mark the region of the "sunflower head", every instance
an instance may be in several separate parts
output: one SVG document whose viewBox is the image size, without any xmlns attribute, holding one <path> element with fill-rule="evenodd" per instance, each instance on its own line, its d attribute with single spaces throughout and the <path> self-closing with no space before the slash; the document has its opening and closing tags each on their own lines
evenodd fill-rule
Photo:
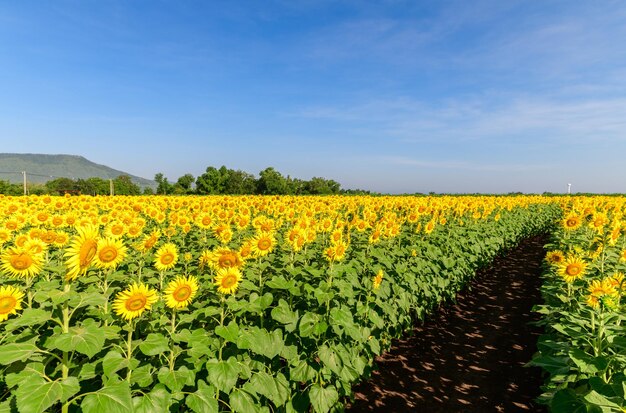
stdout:
<svg viewBox="0 0 626 413">
<path fill-rule="evenodd" d="M 134 283 L 125 290 L 118 293 L 112 307 L 116 314 L 129 321 L 140 316 L 145 311 L 150 309 L 152 305 L 158 301 L 158 296 L 156 291 L 143 284 L 138 284 Z"/>
<path fill-rule="evenodd" d="M 572 255 L 567 257 L 565 261 L 558 266 L 558 274 L 562 276 L 565 281 L 572 284 L 575 280 L 580 279 L 584 276 L 587 264 L 583 260 L 580 256 Z"/>
<path fill-rule="evenodd" d="M 104 269 L 115 268 L 122 262 L 126 255 L 128 249 L 124 245 L 121 239 L 110 237 L 99 239 L 98 241 L 97 248 L 97 252 L 94 260 L 96 267 Z"/>
<path fill-rule="evenodd" d="M 184 277 L 185 276 L 180 276 L 170 282 L 164 292 L 165 296 L 165 303 L 169 308 L 176 309 L 182 309 L 187 307 L 191 302 L 198 290 L 198 281 L 196 277 L 192 276 Z"/>
<path fill-rule="evenodd" d="M 172 243 L 166 243 L 160 247 L 157 251 L 155 255 L 155 262 L 154 264 L 157 270 L 164 271 L 173 268 L 178 261 L 178 254 L 177 247 Z"/>
<path fill-rule="evenodd" d="M 34 277 L 42 271 L 42 264 L 43 258 L 41 253 L 36 253 L 28 249 L 14 247 L 5 250 L 0 257 L 0 268 L 4 274 L 14 277 Z"/>
<path fill-rule="evenodd" d="M 214 283 L 217 287 L 217 291 L 222 294 L 233 294 L 237 289 L 240 281 L 242 277 L 241 272 L 236 268 L 226 268 L 218 271 Z"/>
<path fill-rule="evenodd" d="M 16 311 L 22 309 L 21 305 L 24 294 L 20 290 L 13 286 L 4 286 L 0 288 L 0 321 L 4 321 L 8 319 L 9 315 L 18 313 Z"/>
<path fill-rule="evenodd" d="M 373 289 L 375 290 L 379 288 L 381 284 L 383 279 L 384 273 L 382 269 L 381 268 L 373 278 Z"/>
<path fill-rule="evenodd" d="M 572 231 L 577 229 L 581 227 L 582 223 L 582 217 L 579 215 L 573 213 L 569 213 L 562 221 L 562 225 L 564 229 L 568 231 Z"/>
</svg>

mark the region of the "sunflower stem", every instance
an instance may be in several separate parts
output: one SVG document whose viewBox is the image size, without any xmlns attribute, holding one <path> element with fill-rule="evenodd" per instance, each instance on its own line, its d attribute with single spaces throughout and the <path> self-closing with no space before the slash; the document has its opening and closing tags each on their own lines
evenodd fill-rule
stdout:
<svg viewBox="0 0 626 413">
<path fill-rule="evenodd" d="M 225 298 L 223 295 L 221 298 L 221 310 L 220 321 L 220 325 L 222 328 L 224 324 L 225 314 Z M 218 355 L 218 359 L 222 362 L 222 351 L 225 343 L 224 343 L 223 339 L 220 338 L 220 346 Z"/>
<path fill-rule="evenodd" d="M 69 329 L 70 315 L 68 303 L 66 300 L 63 305 L 62 312 L 62 330 L 65 334 L 69 333 Z M 69 353 L 65 351 L 62 354 L 62 364 L 61 369 L 62 375 L 62 379 L 67 379 L 69 375 Z M 70 286 L 69 282 L 65 282 L 64 289 L 64 293 L 67 294 L 70 292 Z M 62 407 L 62 413 L 67 413 L 69 409 L 69 404 L 65 403 Z"/>
<path fill-rule="evenodd" d="M 132 336 L 134 328 L 132 320 L 129 320 L 128 325 L 128 330 L 126 355 L 127 359 L 128 367 L 126 379 L 129 383 L 131 379 L 132 370 L 131 366 L 132 354 Z"/>
<path fill-rule="evenodd" d="M 174 336 L 176 328 L 176 310 L 174 309 L 172 310 L 171 325 L 171 343 L 170 354 L 169 359 L 170 371 L 173 371 L 174 369 L 175 356 L 174 353 Z"/>
</svg>

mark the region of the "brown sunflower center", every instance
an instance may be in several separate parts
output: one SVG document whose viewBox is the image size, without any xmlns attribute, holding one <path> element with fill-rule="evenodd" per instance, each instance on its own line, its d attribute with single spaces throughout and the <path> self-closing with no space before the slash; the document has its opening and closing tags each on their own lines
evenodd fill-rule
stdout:
<svg viewBox="0 0 626 413">
<path fill-rule="evenodd" d="M 566 225 L 569 227 L 574 227 L 578 224 L 578 220 L 573 218 L 571 218 L 567 220 Z"/>
<path fill-rule="evenodd" d="M 29 268 L 33 264 L 33 260 L 27 253 L 21 253 L 11 256 L 10 260 L 11 266 L 17 270 L 25 270 Z"/>
<path fill-rule="evenodd" d="M 126 300 L 125 305 L 126 310 L 131 311 L 138 311 L 142 309 L 146 306 L 147 302 L 147 298 L 145 295 L 141 294 L 136 294 Z"/>
<path fill-rule="evenodd" d="M 173 253 L 169 252 L 165 252 L 160 258 L 160 261 L 162 265 L 169 265 L 173 262 L 175 258 Z"/>
<path fill-rule="evenodd" d="M 258 241 L 258 248 L 261 250 L 268 250 L 271 246 L 272 244 L 270 240 L 265 238 Z"/>
<path fill-rule="evenodd" d="M 237 283 L 237 277 L 234 275 L 230 274 L 225 276 L 224 276 L 221 282 L 222 287 L 226 289 L 231 287 Z"/>
<path fill-rule="evenodd" d="M 236 257 L 231 253 L 227 253 L 220 256 L 218 261 L 221 268 L 228 268 L 233 266 L 236 262 Z"/>
<path fill-rule="evenodd" d="M 117 236 L 122 234 L 124 230 L 124 228 L 120 225 L 115 225 L 111 227 L 111 232 L 112 234 Z"/>
<path fill-rule="evenodd" d="M 578 264 L 569 264 L 566 269 L 566 273 L 571 276 L 577 276 L 582 270 L 581 266 Z"/>
<path fill-rule="evenodd" d="M 112 246 L 106 246 L 99 251 L 98 252 L 99 260 L 105 263 L 109 263 L 113 261 L 117 258 L 118 254 L 118 252 L 116 248 Z"/>
<path fill-rule="evenodd" d="M 0 297 L 0 314 L 7 314 L 11 312 L 16 306 L 17 304 L 17 300 L 12 296 L 3 296 L 5 297 Z"/>
<path fill-rule="evenodd" d="M 88 266 L 96 254 L 97 250 L 97 242 L 92 239 L 87 239 L 83 244 L 80 249 L 79 254 L 79 263 L 82 268 Z"/>
<path fill-rule="evenodd" d="M 176 301 L 181 302 L 183 302 L 190 298 L 192 291 L 191 287 L 188 285 L 182 285 L 177 287 L 175 291 L 173 293 L 173 297 Z"/>
</svg>

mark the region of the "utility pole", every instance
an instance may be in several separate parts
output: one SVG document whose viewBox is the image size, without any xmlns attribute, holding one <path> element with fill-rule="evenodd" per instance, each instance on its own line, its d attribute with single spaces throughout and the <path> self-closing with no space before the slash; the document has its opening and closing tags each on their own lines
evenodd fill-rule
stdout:
<svg viewBox="0 0 626 413">
<path fill-rule="evenodd" d="M 23 193 L 26 197 L 27 193 L 27 184 L 26 175 L 26 171 L 22 171 L 23 179 Z"/>
<path fill-rule="evenodd" d="M 109 179 L 110 187 L 110 195 L 113 196 L 114 194 L 114 187 L 112 179 Z"/>
</svg>

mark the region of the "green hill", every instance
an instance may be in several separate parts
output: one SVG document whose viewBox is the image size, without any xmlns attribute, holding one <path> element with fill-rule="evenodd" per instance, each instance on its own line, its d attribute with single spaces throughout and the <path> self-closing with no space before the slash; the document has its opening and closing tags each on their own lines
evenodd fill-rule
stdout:
<svg viewBox="0 0 626 413">
<path fill-rule="evenodd" d="M 10 181 L 12 183 L 22 183 L 23 179 L 22 171 L 26 171 L 27 181 L 33 183 L 44 183 L 52 179 L 63 177 L 74 179 L 85 179 L 93 177 L 98 177 L 104 179 L 113 179 L 121 175 L 128 175 L 133 182 L 141 187 L 156 187 L 156 182 L 92 162 L 81 156 L 73 155 L 24 154 L 0 153 L 0 180 Z"/>
</svg>

